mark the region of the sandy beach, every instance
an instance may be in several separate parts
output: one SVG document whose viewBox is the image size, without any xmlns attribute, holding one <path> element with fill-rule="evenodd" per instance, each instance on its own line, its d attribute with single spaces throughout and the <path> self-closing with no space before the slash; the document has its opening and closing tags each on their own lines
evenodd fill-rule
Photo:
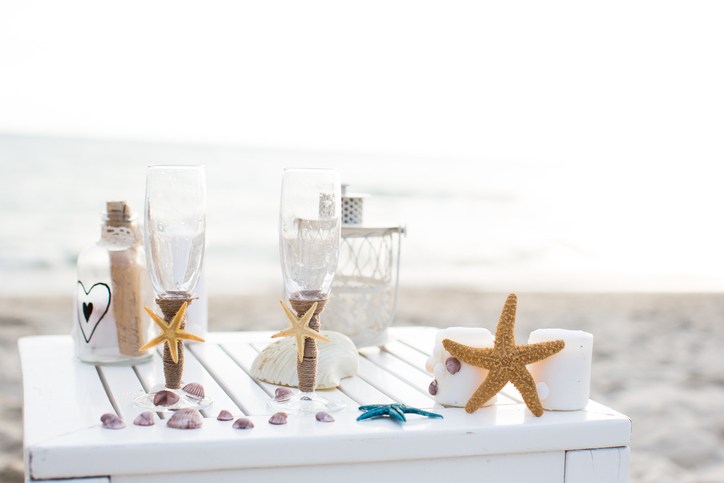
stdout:
<svg viewBox="0 0 724 483">
<path fill-rule="evenodd" d="M 554 327 L 584 330 L 595 334 L 592 374 L 592 398 L 625 414 L 633 420 L 630 482 L 724 482 L 724 374 L 722 370 L 724 338 L 724 294 L 610 294 L 520 293 L 516 333 L 517 342 L 523 343 L 532 329 Z M 69 333 L 72 316 L 72 299 L 68 297 L 49 298 L 0 298 L 0 379 L 0 483 L 23 482 L 22 445 L 22 380 L 17 348 L 17 338 L 32 335 Z M 485 327 L 493 331 L 506 294 L 478 294 L 470 291 L 435 289 L 408 289 L 401 292 L 395 325 L 462 326 Z M 284 324 L 278 309 L 277 294 L 265 296 L 212 297 L 209 301 L 209 330 L 272 330 Z"/>
</svg>

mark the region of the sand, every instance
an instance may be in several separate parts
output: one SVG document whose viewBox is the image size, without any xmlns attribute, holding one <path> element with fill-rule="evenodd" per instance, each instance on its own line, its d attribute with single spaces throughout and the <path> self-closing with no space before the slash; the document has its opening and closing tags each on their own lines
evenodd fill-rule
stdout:
<svg viewBox="0 0 724 483">
<path fill-rule="evenodd" d="M 530 331 L 545 326 L 584 330 L 595 334 L 592 374 L 592 398 L 629 416 L 633 421 L 630 482 L 724 482 L 724 303 L 724 295 L 711 294 L 520 294 L 515 339 L 524 344 Z M 69 333 L 72 316 L 72 299 L 68 298 L 20 299 L 0 298 L 0 441 L 0 483 L 23 482 L 22 445 L 22 384 L 16 339 L 28 335 Z M 465 326 L 486 327 L 493 331 L 506 294 L 479 294 L 462 290 L 407 289 L 401 292 L 395 325 Z M 210 330 L 271 330 L 286 324 L 278 309 L 278 295 L 209 298 Z"/>
</svg>

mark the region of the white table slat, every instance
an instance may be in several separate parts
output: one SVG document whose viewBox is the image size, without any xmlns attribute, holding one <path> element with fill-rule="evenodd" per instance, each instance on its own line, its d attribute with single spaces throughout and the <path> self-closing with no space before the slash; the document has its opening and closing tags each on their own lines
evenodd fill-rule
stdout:
<svg viewBox="0 0 724 483">
<path fill-rule="evenodd" d="M 131 366 L 105 366 L 97 368 L 106 381 L 112 396 L 120 413 L 119 417 L 124 420 L 129 425 L 142 410 L 134 406 L 133 401 L 136 397 L 146 394 L 144 389 L 135 372 Z"/>
<path fill-rule="evenodd" d="M 419 391 L 398 378 L 393 374 L 382 369 L 368 360 L 364 357 L 360 357 L 360 365 L 358 371 L 357 376 L 377 389 L 398 403 L 406 404 L 406 405 L 419 408 L 431 408 L 436 404 L 432 399 L 424 395 Z"/>
<path fill-rule="evenodd" d="M 115 413 L 99 377 L 95 366 L 79 363 L 75 356 L 73 342 L 68 336 L 47 336 L 40 338 L 24 338 L 19 340 L 19 350 L 23 363 L 22 367 L 24 379 L 24 415 L 31 416 L 26 421 L 24 429 L 24 445 L 27 447 L 80 428 L 95 426 L 100 423 L 100 416 L 105 412 Z"/>
<path fill-rule="evenodd" d="M 429 376 L 432 375 L 425 370 L 425 365 L 429 355 L 423 353 L 401 342 L 393 340 L 384 345 L 382 349 L 383 350 L 406 362 L 414 368 Z"/>
<path fill-rule="evenodd" d="M 340 387 L 342 391 L 357 402 L 358 406 L 371 403 L 378 404 L 394 404 L 396 401 L 392 399 L 365 381 L 357 377 L 350 377 L 348 378 L 343 378 L 340 382 Z"/>
<path fill-rule="evenodd" d="M 426 405 L 428 408 L 436 403 L 428 390 L 432 377 L 428 374 L 424 373 L 391 354 L 376 347 L 369 347 L 360 350 L 360 354 L 366 359 L 383 370 L 391 373 L 410 387 L 413 388 L 430 401 Z"/>
<path fill-rule="evenodd" d="M 230 399 L 235 402 L 234 407 L 223 406 L 224 403 L 215 401 L 214 407 L 217 412 L 222 409 L 227 409 L 237 416 L 237 405 L 243 415 L 264 414 L 268 412 L 266 404 L 270 397 L 222 348 L 215 344 L 206 344 L 197 344 L 191 347 L 191 351 L 195 354 L 205 367 L 207 367 L 221 387 L 225 389 Z"/>
<path fill-rule="evenodd" d="M 185 359 L 182 379 L 184 384 L 192 382 L 200 383 L 204 388 L 206 395 L 211 398 L 214 402 L 213 406 L 203 411 L 204 415 L 210 417 L 216 417 L 221 409 L 227 409 L 237 414 L 240 410 L 226 392 L 209 372 L 205 368 L 195 355 L 194 349 L 192 349 L 200 343 L 194 343 L 185 348 Z"/>
<path fill-rule="evenodd" d="M 394 327 L 387 330 L 391 338 L 409 346 L 428 356 L 432 354 L 436 335 L 440 328 L 424 327 L 416 328 L 419 330 L 410 331 L 408 327 Z"/>
</svg>

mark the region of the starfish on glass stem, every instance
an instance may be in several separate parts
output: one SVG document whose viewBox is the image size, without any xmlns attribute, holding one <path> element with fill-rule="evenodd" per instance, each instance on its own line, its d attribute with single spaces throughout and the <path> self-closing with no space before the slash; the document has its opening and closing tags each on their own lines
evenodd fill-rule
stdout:
<svg viewBox="0 0 724 483">
<path fill-rule="evenodd" d="M 168 343 L 170 354 L 175 364 L 178 363 L 178 351 L 177 344 L 178 340 L 193 340 L 202 342 L 206 342 L 198 336 L 179 328 L 183 320 L 187 306 L 186 301 L 184 303 L 168 325 L 163 318 L 159 316 L 146 306 L 144 308 L 154 321 L 161 329 L 161 333 L 138 350 L 142 351 L 160 344 L 164 342 Z"/>
<path fill-rule="evenodd" d="M 290 326 L 286 329 L 273 335 L 272 338 L 281 337 L 295 337 L 298 350 L 298 358 L 300 362 L 303 360 L 304 352 L 304 344 L 305 338 L 312 338 L 324 341 L 329 343 L 329 339 L 323 336 L 313 329 L 308 326 L 313 316 L 318 304 L 315 302 L 303 316 L 299 317 L 295 314 L 280 300 L 280 302 L 290 322 Z"/>
</svg>

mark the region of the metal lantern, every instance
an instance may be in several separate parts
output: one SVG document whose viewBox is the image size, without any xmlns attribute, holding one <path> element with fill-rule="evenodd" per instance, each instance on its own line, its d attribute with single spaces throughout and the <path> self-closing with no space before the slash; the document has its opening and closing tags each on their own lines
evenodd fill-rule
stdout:
<svg viewBox="0 0 724 483">
<path fill-rule="evenodd" d="M 339 259 L 335 278 L 323 322 L 325 328 L 344 333 L 359 347 L 381 345 L 385 343 L 387 336 L 386 330 L 394 318 L 398 298 L 401 243 L 401 235 L 405 233 L 405 226 L 387 227 L 370 226 L 363 223 L 363 202 L 368 195 L 347 193 L 347 185 L 342 185 L 342 223 Z"/>
</svg>

